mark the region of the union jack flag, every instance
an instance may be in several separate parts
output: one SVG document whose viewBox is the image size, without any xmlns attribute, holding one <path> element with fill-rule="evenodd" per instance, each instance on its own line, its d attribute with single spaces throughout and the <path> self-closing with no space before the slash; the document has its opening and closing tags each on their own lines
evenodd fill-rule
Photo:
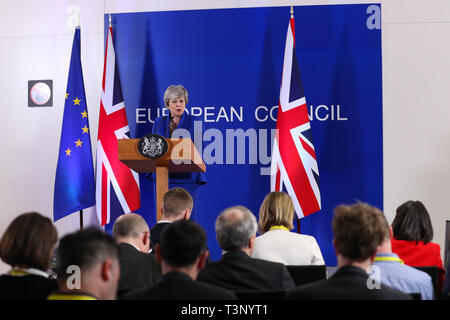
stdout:
<svg viewBox="0 0 450 320">
<path fill-rule="evenodd" d="M 129 139 L 129 129 L 117 66 L 112 38 L 112 27 L 109 27 L 106 45 L 100 107 L 97 147 L 96 174 L 96 205 L 98 218 L 102 226 L 114 221 L 121 214 L 132 212 L 140 208 L 140 197 L 139 178 L 138 174 L 118 160 L 118 139 Z"/>
<path fill-rule="evenodd" d="M 295 210 L 299 219 L 321 209 L 321 199 L 319 185 L 319 172 L 312 137 L 306 101 L 295 51 L 295 22 L 292 14 L 288 28 L 285 48 L 283 69 L 276 129 L 276 135 L 274 140 L 271 165 L 271 191 L 282 191 L 284 185 L 294 204 Z"/>
</svg>

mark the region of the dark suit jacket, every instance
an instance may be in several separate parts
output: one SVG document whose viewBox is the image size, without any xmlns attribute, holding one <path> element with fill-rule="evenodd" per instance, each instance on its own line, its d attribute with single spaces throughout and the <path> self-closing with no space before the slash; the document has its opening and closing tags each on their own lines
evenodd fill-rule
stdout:
<svg viewBox="0 0 450 320">
<path fill-rule="evenodd" d="M 154 254 L 155 253 L 154 249 L 156 244 L 160 242 L 160 240 L 162 232 L 166 226 L 167 227 L 170 223 L 171 222 L 161 222 L 156 224 L 151 228 L 150 233 L 151 242 L 152 252 L 150 253 Z"/>
<path fill-rule="evenodd" d="M 52 291 L 57 289 L 57 284 L 55 280 L 49 279 L 39 275 L 28 274 L 30 275 L 19 276 L 5 275 L 0 275 L 0 300 L 45 300 Z"/>
<path fill-rule="evenodd" d="M 155 256 L 147 253 L 141 252 L 131 245 L 126 243 L 119 243 L 119 252 L 120 274 L 118 294 L 119 296 L 132 290 L 148 287 L 161 278 L 161 267 Z"/>
<path fill-rule="evenodd" d="M 152 227 L 150 231 L 151 243 L 151 245 L 152 249 L 151 254 L 155 254 L 155 250 L 154 249 L 156 244 L 160 242 L 161 237 L 163 230 L 171 223 L 169 222 L 159 222 Z M 207 265 L 213 261 L 209 255 L 206 262 Z"/>
<path fill-rule="evenodd" d="M 288 300 L 411 300 L 411 296 L 390 287 L 382 285 L 380 289 L 375 288 L 371 289 L 367 286 L 367 281 L 369 276 L 365 271 L 360 268 L 352 266 L 345 266 L 340 268 L 328 279 L 301 286 L 290 291 L 287 297 Z"/>
<path fill-rule="evenodd" d="M 183 273 L 177 272 L 171 272 L 164 275 L 159 281 L 149 288 L 133 292 L 124 297 L 125 300 L 236 300 L 236 297 L 234 293 L 227 290 L 204 283 L 193 280 L 191 277 Z"/>
<path fill-rule="evenodd" d="M 238 250 L 228 252 L 222 256 L 221 260 L 208 264 L 199 273 L 197 280 L 209 283 L 232 291 L 255 290 L 274 290 L 287 289 L 295 287 L 294 281 L 283 264 L 249 257 L 245 252 Z"/>
</svg>

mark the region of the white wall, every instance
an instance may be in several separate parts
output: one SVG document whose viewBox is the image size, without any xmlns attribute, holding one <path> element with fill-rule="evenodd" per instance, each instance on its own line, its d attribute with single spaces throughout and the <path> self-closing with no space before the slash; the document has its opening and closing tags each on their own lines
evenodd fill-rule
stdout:
<svg viewBox="0 0 450 320">
<path fill-rule="evenodd" d="M 2 113 L 0 125 L 5 135 L 0 142 L 1 157 L 0 176 L 0 196 L 2 207 L 0 218 L 0 235 L 18 214 L 29 211 L 37 211 L 52 218 L 53 190 L 63 113 L 64 101 L 74 30 L 67 28 L 66 21 L 69 16 L 66 12 L 67 5 L 75 3 L 81 8 L 81 51 L 92 141 L 96 141 L 98 122 L 98 111 L 103 63 L 103 20 L 104 6 L 103 1 L 42 0 L 38 1 L 12 0 L 1 0 L 0 5 L 0 86 L 0 109 Z M 43 108 L 29 108 L 27 104 L 27 80 L 53 79 L 54 90 L 53 107 Z M 60 235 L 77 229 L 79 225 L 79 216 L 73 215 L 58 221 L 56 225 Z M 0 262 L 0 272 L 4 272 L 8 266 Z M 85 217 L 85 223 L 92 220 L 92 215 Z"/>
<path fill-rule="evenodd" d="M 450 196 L 450 11 L 450 2 L 446 0 L 425 1 L 421 0 L 382 0 L 382 39 L 383 85 L 384 185 L 384 210 L 391 223 L 395 215 L 395 209 L 405 200 L 422 200 L 430 214 L 435 234 L 433 240 L 441 245 L 443 260 L 444 254 L 445 220 L 450 220 L 450 202 L 447 201 Z"/>
<path fill-rule="evenodd" d="M 0 141 L 1 158 L 0 175 L 0 196 L 2 207 L 0 218 L 0 235 L 18 214 L 33 210 L 52 217 L 53 188 L 63 111 L 64 96 L 74 30 L 69 30 L 66 25 L 69 15 L 65 12 L 68 6 L 76 3 L 81 9 L 82 59 L 92 141 L 96 141 L 103 60 L 103 13 L 265 6 L 275 6 L 348 3 L 371 3 L 380 1 L 317 1 L 197 0 L 188 2 L 181 0 L 153 1 L 93 0 L 1 0 L 0 5 L 0 111 L 0 126 L 6 134 Z M 444 246 L 444 221 L 450 218 L 446 197 L 450 195 L 450 172 L 447 168 L 450 158 L 450 61 L 450 2 L 446 0 L 435 0 L 431 3 L 424 0 L 391 0 L 382 2 L 384 172 L 384 209 L 391 222 L 397 206 L 407 199 L 421 199 L 429 209 L 435 231 L 435 241 Z M 27 106 L 27 81 L 35 79 L 54 79 L 54 107 L 32 109 Z M 60 236 L 78 228 L 78 215 L 72 215 L 56 223 Z M 87 214 L 84 221 L 95 222 L 95 214 Z M 0 272 L 4 272 L 8 267 L 0 261 Z"/>
</svg>

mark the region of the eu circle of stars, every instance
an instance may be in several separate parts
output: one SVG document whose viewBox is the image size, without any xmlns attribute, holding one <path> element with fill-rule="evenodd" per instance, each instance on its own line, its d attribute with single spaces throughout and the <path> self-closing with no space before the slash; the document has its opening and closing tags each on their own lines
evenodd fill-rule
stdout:
<svg viewBox="0 0 450 320">
<path fill-rule="evenodd" d="M 85 123 L 84 127 L 80 127 L 80 137 L 75 141 L 73 141 L 73 145 L 71 147 L 70 145 L 64 150 L 66 154 L 66 158 L 72 155 L 72 151 L 73 151 L 77 148 L 82 148 L 83 144 L 84 141 L 82 140 L 84 134 L 89 134 L 89 128 Z M 81 100 L 77 97 L 75 97 L 72 101 L 74 107 L 78 107 L 77 106 L 81 107 L 80 104 Z M 88 118 L 88 114 L 86 109 L 83 110 L 78 113 L 80 114 L 81 118 Z M 65 93 L 65 100 L 69 100 L 69 93 Z M 72 102 L 68 101 L 66 101 L 66 103 L 70 103 Z"/>
</svg>

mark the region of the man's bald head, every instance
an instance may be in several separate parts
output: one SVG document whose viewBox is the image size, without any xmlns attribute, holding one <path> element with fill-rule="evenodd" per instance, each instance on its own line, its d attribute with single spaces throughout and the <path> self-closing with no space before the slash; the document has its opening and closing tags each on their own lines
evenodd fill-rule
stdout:
<svg viewBox="0 0 450 320">
<path fill-rule="evenodd" d="M 115 222 L 113 228 L 113 237 L 117 240 L 124 238 L 138 238 L 145 232 L 149 232 L 149 228 L 148 225 L 141 215 L 131 213 L 129 214 L 125 214 L 119 217 Z"/>
<path fill-rule="evenodd" d="M 243 206 L 235 206 L 224 210 L 218 217 L 215 224 L 216 234 L 218 242 L 222 249 L 226 251 L 245 248 L 248 244 L 251 238 L 256 235 L 257 227 L 256 218 L 250 210 Z"/>
</svg>

